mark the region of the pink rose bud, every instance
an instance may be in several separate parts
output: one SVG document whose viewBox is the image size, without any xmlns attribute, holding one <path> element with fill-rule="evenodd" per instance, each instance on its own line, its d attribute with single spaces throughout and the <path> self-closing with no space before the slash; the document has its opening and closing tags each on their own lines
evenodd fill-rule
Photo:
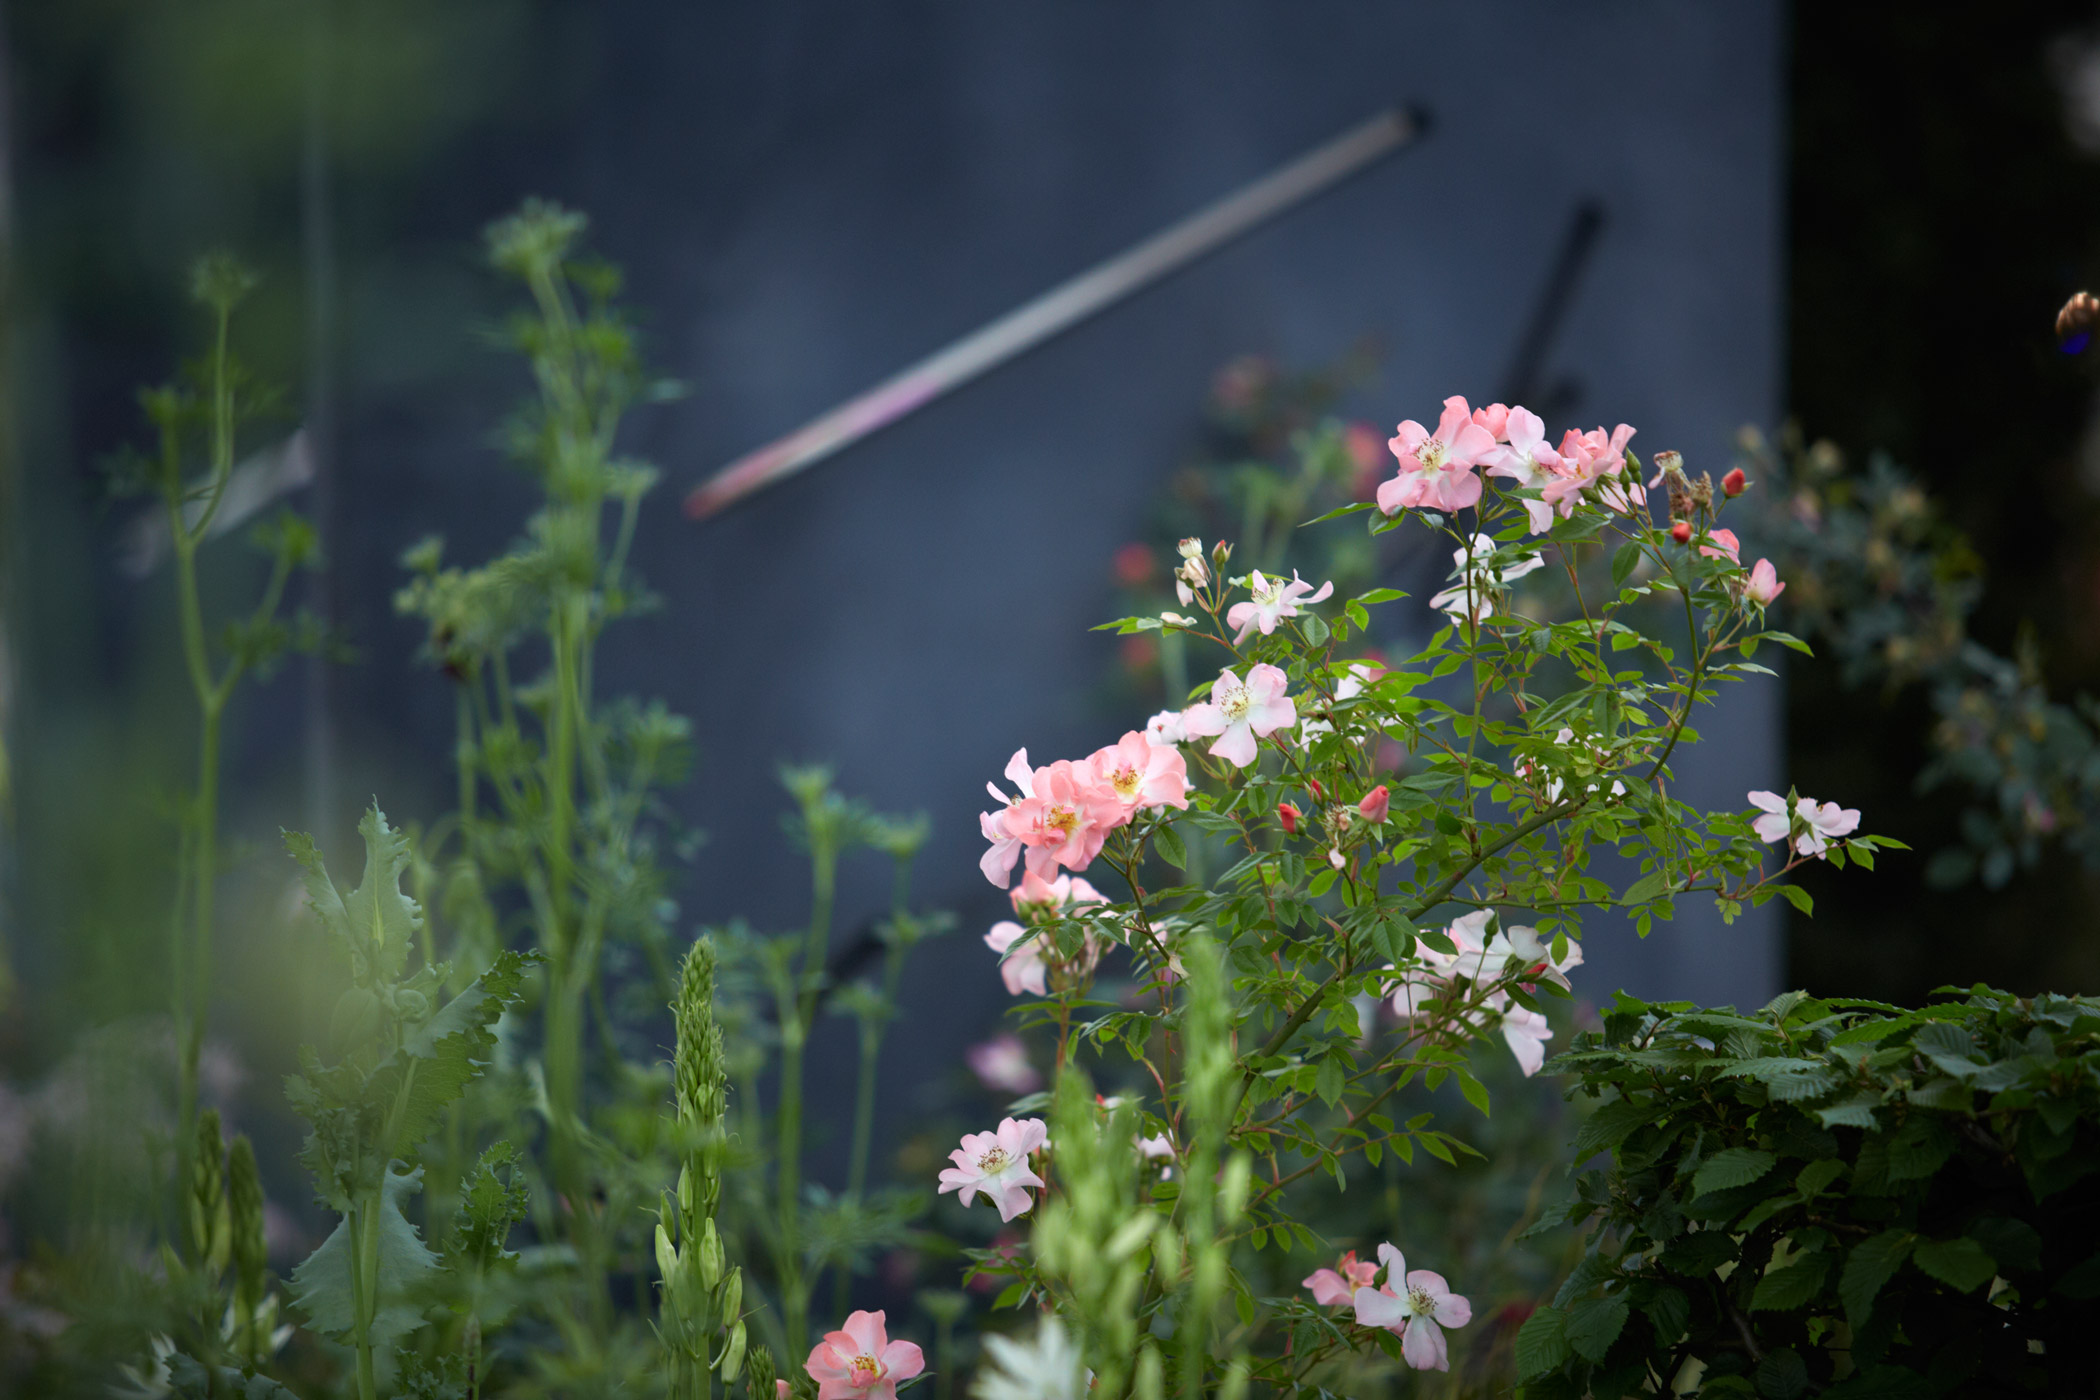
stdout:
<svg viewBox="0 0 2100 1400">
<path fill-rule="evenodd" d="M 1689 523 L 1684 521 L 1678 521 L 1672 525 L 1670 532 L 1671 538 L 1679 544 L 1685 544 L 1690 541 L 1692 534 L 1692 529 Z"/>
<path fill-rule="evenodd" d="M 1745 474 L 1741 468 L 1733 468 L 1724 476 L 1721 483 L 1724 496 L 1731 498 L 1741 495 L 1747 488 L 1748 483 Z"/>
<path fill-rule="evenodd" d="M 1385 784 L 1380 784 L 1365 795 L 1358 805 L 1358 810 L 1365 820 L 1374 824 L 1382 823 L 1387 817 L 1390 799 L 1388 789 Z"/>
<path fill-rule="evenodd" d="M 1326 795 L 1322 784 L 1316 779 L 1308 779 L 1308 787 L 1316 800 L 1324 801 Z"/>
<path fill-rule="evenodd" d="M 1279 820 L 1287 833 L 1296 834 L 1301 813 L 1295 806 L 1288 802 L 1278 803 L 1277 812 Z"/>
</svg>

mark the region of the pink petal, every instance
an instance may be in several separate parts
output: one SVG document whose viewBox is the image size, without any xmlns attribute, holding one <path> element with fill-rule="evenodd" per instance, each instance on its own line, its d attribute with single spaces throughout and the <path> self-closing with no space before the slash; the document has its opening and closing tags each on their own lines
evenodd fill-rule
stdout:
<svg viewBox="0 0 2100 1400">
<path fill-rule="evenodd" d="M 1355 1292 L 1352 1299 L 1356 1321 L 1364 1326 L 1389 1328 L 1406 1322 L 1408 1314 L 1406 1301 L 1395 1294 L 1368 1287 L 1360 1287 Z"/>
<path fill-rule="evenodd" d="M 1254 762 L 1257 754 L 1257 744 L 1245 721 L 1228 727 L 1208 751 L 1212 756 L 1221 758 L 1243 768 Z"/>
<path fill-rule="evenodd" d="M 1772 792 L 1760 790 L 1747 793 L 1747 799 L 1753 806 L 1770 813 L 1785 814 L 1788 810 L 1788 805 L 1785 799 Z"/>
<path fill-rule="evenodd" d="M 1202 702 L 1188 708 L 1183 715 L 1184 731 L 1193 736 L 1206 737 L 1222 734 L 1228 726 L 1228 722 L 1219 706 L 1209 702 Z"/>
<path fill-rule="evenodd" d="M 1416 1317 L 1409 1322 L 1402 1344 L 1403 1358 L 1411 1366 L 1418 1370 L 1449 1371 L 1447 1351 L 1442 1331 L 1431 1317 Z"/>
<path fill-rule="evenodd" d="M 899 1339 L 889 1343 L 880 1354 L 878 1358 L 885 1370 L 887 1379 L 893 1381 L 909 1380 L 922 1373 L 925 1366 L 922 1350 L 917 1344 Z"/>
</svg>

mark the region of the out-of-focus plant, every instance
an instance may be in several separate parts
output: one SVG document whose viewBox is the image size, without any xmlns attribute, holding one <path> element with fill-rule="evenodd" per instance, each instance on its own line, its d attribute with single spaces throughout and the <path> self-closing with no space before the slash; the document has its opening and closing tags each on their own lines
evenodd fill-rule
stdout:
<svg viewBox="0 0 2100 1400">
<path fill-rule="evenodd" d="M 304 869 L 309 907 L 351 972 L 330 1016 L 331 1061 L 305 1049 L 301 1073 L 287 1083 L 291 1101 L 312 1127 L 302 1157 L 323 1202 L 341 1218 L 333 1233 L 293 1274 L 294 1295 L 310 1326 L 354 1350 L 356 1400 L 377 1400 L 397 1342 L 423 1325 L 431 1281 L 442 1267 L 403 1208 L 408 1198 L 422 1189 L 424 1172 L 416 1151 L 488 1062 L 498 1018 L 514 1003 L 533 957 L 511 950 L 501 950 L 482 973 L 449 999 L 443 997 L 452 969 L 428 962 L 409 972 L 422 911 L 400 888 L 409 864 L 409 843 L 374 806 L 360 825 L 367 852 L 363 882 L 347 893 L 332 883 L 309 837 L 291 835 L 287 842 Z M 507 1200 L 483 1214 L 477 1192 L 464 1236 L 483 1235 L 465 1250 L 471 1264 L 485 1266 L 503 1246 L 493 1223 L 511 1214 Z"/>
<path fill-rule="evenodd" d="M 1426 1112 L 1390 1117 L 1403 1089 L 1451 1083 L 1484 1112 L 1488 1093 L 1469 1065 L 1470 1043 L 1496 1033 L 1531 1073 L 1551 1033 L 1539 996 L 1565 992 L 1585 909 L 1616 904 L 1645 932 L 1687 895 L 1712 896 L 1726 918 L 1777 896 L 1808 905 L 1783 875 L 1814 858 L 1871 865 L 1881 838 L 1857 834 L 1858 814 L 1795 795 L 1751 793 L 1751 813 L 1699 812 L 1671 796 L 1671 759 L 1719 684 L 1759 674 L 1758 644 L 1803 645 L 1762 622 L 1783 587 L 1768 559 L 1747 568 L 1717 522 L 1727 497 L 1666 452 L 1645 488 L 1624 427 L 1547 439 L 1533 414 L 1452 399 L 1435 430 L 1405 422 L 1391 444 L 1400 473 L 1378 486 L 1374 535 L 1425 524 L 1458 544 L 1453 585 L 1429 601 L 1445 622 L 1417 655 L 1390 667 L 1353 657 L 1389 588 L 1319 611 L 1333 584 L 1230 569 L 1231 547 L 1181 542 L 1174 607 L 1111 624 L 1123 635 L 1168 634 L 1212 651 L 1223 668 L 1187 705 L 1083 759 L 1038 765 L 1014 755 L 1005 806 L 983 815 L 986 876 L 1011 890 L 1017 921 L 989 933 L 1011 989 L 1033 995 L 1023 1020 L 1056 1038 L 1054 1121 L 1012 1119 L 962 1140 L 941 1189 L 988 1199 L 1009 1221 L 1043 1201 L 1031 1251 L 979 1251 L 979 1272 L 1009 1280 L 1001 1302 L 1055 1308 L 1101 1395 L 1194 1395 L 1360 1383 L 1366 1356 L 1439 1371 L 1450 1364 L 1444 1330 L 1470 1321 L 1470 1303 L 1388 1243 L 1305 1280 L 1314 1297 L 1258 1297 L 1247 1280 L 1263 1250 L 1321 1252 L 1304 1219 L 1307 1198 L 1418 1149 L 1449 1162 L 1469 1147 Z M 1573 615 L 1530 615 L 1510 584 L 1548 566 L 1564 576 Z M 1106 955 L 1127 948 L 1139 977 L 1134 1003 L 1101 1005 L 1090 993 Z M 1189 884 L 1186 828 L 1215 838 L 1227 868 Z M 1095 1112 L 1086 1083 L 1120 1062 L 1132 1087 Z M 1638 872 L 1620 889 L 1589 868 L 1599 848 L 1633 859 Z M 1390 742 L 1421 768 L 1383 781 L 1379 753 Z M 1667 485 L 1668 519 L 1651 519 L 1645 489 Z M 1765 870 L 1764 843 L 1783 844 L 1778 870 Z M 1103 868 L 1119 898 L 1088 883 Z"/>
<path fill-rule="evenodd" d="M 1591 1224 L 1588 1253 L 1517 1338 L 1526 1394 L 1544 1397 L 1685 1393 L 1847 1400 L 1889 1396 L 2075 1394 L 2092 1390 L 2096 1372 L 2088 1340 L 2100 1318 L 2100 1222 L 2085 1181 L 2100 1164 L 2100 1004 L 2084 999 L 1948 989 L 1921 1011 L 1789 992 L 1751 1015 L 1618 997 L 1598 1033 L 1585 1033 L 1554 1064 L 1601 1105 L 1576 1142 L 1578 1158 L 1609 1151 L 1609 1165 L 1584 1172 L 1564 1218 Z"/>
<path fill-rule="evenodd" d="M 1971 639 L 1968 622 L 1983 592 L 1982 564 L 1957 528 L 1947 521 L 1912 475 L 1878 453 L 1859 471 L 1828 441 L 1807 442 L 1791 427 L 1775 440 L 1751 428 L 1741 434 L 1742 468 L 1758 489 L 1746 497 L 1755 506 L 1744 532 L 1775 557 L 1791 584 L 1784 606 L 1794 626 L 1840 662 L 1848 685 L 1926 686 L 1936 718 L 1930 740 L 1936 757 L 1918 776 L 1921 789 L 1957 786 L 1975 797 L 1961 820 L 1962 845 L 1934 853 L 1927 874 L 1941 885 L 1976 879 L 1997 889 L 2055 840 L 2100 867 L 2100 705 L 2084 695 L 2065 702 L 2051 698 L 2033 639 L 2023 634 L 2008 658 Z"/>
<path fill-rule="evenodd" d="M 286 509 L 250 530 L 249 541 L 271 560 L 267 579 L 253 608 L 223 619 L 211 618 L 200 579 L 200 553 L 223 530 L 220 517 L 235 470 L 240 427 L 278 410 L 279 392 L 241 363 L 231 347 L 234 312 L 256 285 L 256 275 L 225 253 L 200 258 L 191 273 L 191 296 L 210 316 L 210 344 L 204 356 L 167 384 L 143 390 L 139 400 L 157 435 L 153 450 L 119 452 L 109 467 L 112 489 L 120 495 L 151 493 L 159 498 L 173 568 L 177 619 L 184 673 L 197 711 L 196 783 L 180 802 L 178 878 L 168 936 L 168 979 L 177 1034 L 177 1197 L 188 1198 L 196 1185 L 199 1064 L 209 1012 L 219 876 L 219 792 L 224 719 L 242 681 L 266 675 L 289 649 L 318 650 L 325 638 L 318 620 L 304 610 L 285 617 L 285 593 L 294 571 L 318 562 L 318 540 L 309 522 Z"/>
</svg>

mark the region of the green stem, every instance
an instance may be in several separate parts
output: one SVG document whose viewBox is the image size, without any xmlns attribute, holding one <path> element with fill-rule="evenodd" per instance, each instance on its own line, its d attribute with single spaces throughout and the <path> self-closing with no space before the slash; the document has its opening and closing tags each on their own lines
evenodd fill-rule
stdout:
<svg viewBox="0 0 2100 1400">
<path fill-rule="evenodd" d="M 371 1325 L 376 1315 L 376 1293 L 379 1213 L 367 1198 L 353 1204 L 350 1217 L 351 1241 L 350 1261 L 353 1302 L 353 1342 L 356 1354 L 356 1383 L 358 1400 L 377 1400 Z"/>
</svg>

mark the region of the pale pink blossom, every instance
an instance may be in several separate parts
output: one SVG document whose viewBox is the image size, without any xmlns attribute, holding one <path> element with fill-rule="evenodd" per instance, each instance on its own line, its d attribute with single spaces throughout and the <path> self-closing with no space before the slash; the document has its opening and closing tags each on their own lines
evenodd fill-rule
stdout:
<svg viewBox="0 0 2100 1400">
<path fill-rule="evenodd" d="M 1373 1260 L 1359 1260 L 1353 1250 L 1343 1254 L 1333 1269 L 1319 1269 L 1302 1281 L 1302 1286 L 1311 1291 L 1317 1304 L 1328 1307 L 1350 1304 L 1356 1288 L 1372 1286 L 1380 1266 Z"/>
<path fill-rule="evenodd" d="M 1247 579 L 1252 599 L 1234 604 L 1227 612 L 1226 623 L 1239 629 L 1234 639 L 1235 646 L 1244 642 L 1257 627 L 1263 635 L 1270 635 L 1281 620 L 1298 616 L 1304 605 L 1323 601 L 1333 593 L 1332 581 L 1324 582 L 1317 590 L 1299 578 L 1295 570 L 1290 581 L 1266 576 L 1257 570 Z"/>
<path fill-rule="evenodd" d="M 1387 446 L 1399 461 L 1399 475 L 1378 487 L 1377 502 L 1384 514 L 1392 515 L 1405 508 L 1428 508 L 1449 512 L 1476 505 L 1483 486 L 1475 470 L 1496 448 L 1494 433 L 1474 422 L 1465 398 L 1455 396 L 1445 399 L 1443 413 L 1434 435 L 1413 419 L 1402 422 Z"/>
<path fill-rule="evenodd" d="M 1146 724 L 1146 738 L 1155 745 L 1172 745 L 1186 742 L 1188 737 L 1183 724 L 1183 712 L 1176 710 L 1167 710 L 1155 714 Z"/>
<path fill-rule="evenodd" d="M 1523 410 L 1513 409 L 1498 402 L 1473 410 L 1470 420 L 1476 425 L 1486 430 L 1498 444 L 1511 441 L 1511 421 L 1514 414 Z"/>
<path fill-rule="evenodd" d="M 1136 1139 L 1135 1146 L 1141 1158 L 1148 1160 L 1175 1160 L 1177 1155 L 1170 1139 L 1164 1132 L 1149 1138 L 1141 1137 Z"/>
<path fill-rule="evenodd" d="M 812 1349 L 804 1370 L 819 1383 L 818 1400 L 895 1400 L 898 1383 L 917 1377 L 925 1370 L 922 1349 L 909 1341 L 890 1341 L 886 1334 L 886 1312 L 851 1312 L 840 1331 L 830 1332 Z"/>
<path fill-rule="evenodd" d="M 996 1206 L 1004 1223 L 1029 1209 L 1033 1203 L 1027 1188 L 1042 1188 L 1044 1184 L 1029 1167 L 1029 1156 L 1047 1146 L 1047 1125 L 1040 1119 L 1018 1120 L 1008 1117 L 993 1131 L 963 1136 L 960 1146 L 949 1155 L 956 1166 L 940 1171 L 939 1194 L 956 1191 L 963 1206 L 972 1205 L 975 1195 L 982 1193 Z"/>
<path fill-rule="evenodd" d="M 775 1378 L 775 1394 L 776 1400 L 788 1400 L 792 1393 L 792 1385 L 784 1378 Z"/>
<path fill-rule="evenodd" d="M 1034 771 L 1029 794 L 1014 802 L 1005 812 L 1002 831 L 1020 841 L 1028 870 L 1048 880 L 1060 865 L 1074 871 L 1084 870 L 1098 855 L 1108 832 L 1121 824 L 1125 814 L 1115 792 L 1106 786 L 1087 765 L 1060 760 Z"/>
<path fill-rule="evenodd" d="M 1567 972 L 1584 961 L 1579 942 L 1562 936 L 1566 951 L 1559 960 L 1552 956 L 1551 941 L 1542 939 L 1535 928 L 1515 924 L 1498 932 L 1485 948 L 1485 967 L 1519 975 L 1527 989 L 1540 981 L 1549 981 L 1565 989 L 1570 988 Z"/>
<path fill-rule="evenodd" d="M 1740 541 L 1733 531 L 1725 528 L 1717 528 L 1707 533 L 1706 540 L 1699 545 L 1699 553 L 1705 557 L 1724 558 L 1739 564 Z"/>
<path fill-rule="evenodd" d="M 1536 1075 L 1544 1064 L 1544 1042 L 1551 1039 L 1553 1033 L 1546 1017 L 1542 1013 L 1520 1005 L 1501 991 L 1489 995 L 1488 1002 L 1500 1015 L 1500 1031 L 1526 1078 Z"/>
<path fill-rule="evenodd" d="M 1540 490 L 1542 499 L 1520 498 L 1528 516 L 1530 534 L 1539 534 L 1550 528 L 1556 513 L 1565 518 L 1572 514 L 1584 481 L 1545 440 L 1542 420 L 1520 406 L 1508 410 L 1506 444 L 1495 453 L 1486 474 L 1512 480 L 1518 488 Z"/>
<path fill-rule="evenodd" d="M 1401 1338 L 1403 1358 L 1412 1369 L 1449 1371 L 1448 1354 L 1442 1328 L 1464 1326 L 1472 1319 L 1469 1300 L 1451 1292 L 1442 1276 L 1427 1270 L 1407 1271 L 1401 1251 L 1385 1242 L 1377 1250 L 1387 1281 L 1379 1287 L 1359 1286 L 1352 1295 L 1356 1320 L 1362 1326 L 1385 1328 Z"/>
<path fill-rule="evenodd" d="M 1353 699 L 1361 695 L 1367 686 L 1375 682 L 1386 673 L 1387 667 L 1365 662 L 1351 662 L 1335 686 L 1334 697 L 1336 702 Z M 1299 734 L 1301 741 L 1308 742 L 1321 735 L 1332 732 L 1333 726 L 1324 720 L 1316 719 L 1309 713 L 1299 723 Z"/>
<path fill-rule="evenodd" d="M 1019 790 L 1019 798 L 1010 796 L 988 781 L 987 789 L 1000 806 L 999 810 L 980 814 L 981 833 L 991 844 L 980 860 L 980 868 L 988 880 L 1003 889 L 1009 884 L 1013 867 L 1022 854 L 1024 847 L 1018 833 L 1008 829 L 1006 818 L 1013 804 L 1033 796 L 1033 774 L 1025 747 L 1012 754 L 1004 774 Z"/>
<path fill-rule="evenodd" d="M 1761 608 L 1768 607 L 1785 589 L 1787 585 L 1777 579 L 1775 568 L 1768 559 L 1760 558 L 1751 570 L 1749 577 L 1744 586 L 1745 595 Z"/>
<path fill-rule="evenodd" d="M 1211 692 L 1211 700 L 1189 707 L 1183 714 L 1184 727 L 1191 736 L 1218 736 L 1207 752 L 1243 768 L 1254 762 L 1257 752 L 1256 740 L 1296 721 L 1295 704 L 1284 694 L 1289 682 L 1283 670 L 1265 663 L 1255 665 L 1244 680 L 1229 669 L 1222 671 Z"/>
<path fill-rule="evenodd" d="M 1097 781 L 1110 791 L 1121 808 L 1120 826 L 1141 808 L 1165 806 L 1187 808 L 1189 783 L 1184 757 L 1174 746 L 1150 742 L 1146 735 L 1131 730 L 1115 744 L 1100 749 L 1087 760 Z"/>
<path fill-rule="evenodd" d="M 1611 509 L 1628 514 L 1645 501 L 1645 494 L 1638 480 L 1626 476 L 1626 444 L 1637 431 L 1622 422 L 1608 436 L 1601 427 L 1585 432 L 1570 430 L 1564 435 L 1558 451 L 1570 475 L 1582 486 L 1596 488 L 1600 499 Z"/>
<path fill-rule="evenodd" d="M 1430 598 L 1430 606 L 1443 610 L 1456 621 L 1463 619 L 1479 624 L 1492 614 L 1497 597 L 1505 592 L 1509 583 L 1542 567 L 1544 560 L 1537 554 L 1520 554 L 1499 568 L 1495 562 L 1498 544 L 1490 535 L 1477 534 L 1453 553 L 1458 583 Z"/>
<path fill-rule="evenodd" d="M 986 1089 L 1001 1093 L 1024 1094 L 1040 1088 L 1043 1082 L 1041 1075 L 1030 1062 L 1025 1047 L 1018 1037 L 1010 1033 L 1003 1033 L 990 1040 L 968 1047 L 965 1052 L 966 1063 Z"/>
<path fill-rule="evenodd" d="M 1751 791 L 1747 799 L 1766 814 L 1752 821 L 1753 831 L 1766 842 L 1786 841 L 1798 822 L 1800 831 L 1790 844 L 1798 854 L 1823 857 L 1831 841 L 1851 834 L 1859 826 L 1860 812 L 1856 809 L 1842 809 L 1834 802 L 1819 803 L 1805 796 L 1797 796 L 1790 810 L 1788 800 L 1768 791 Z"/>
<path fill-rule="evenodd" d="M 1069 962 L 1059 957 L 1055 944 L 1047 934 L 1010 920 L 997 922 L 983 937 L 986 945 L 1003 956 L 999 972 L 1010 995 L 1048 996 L 1050 975 L 1054 972 L 1084 977 L 1096 967 L 1101 951 L 1098 939 L 1090 931 L 1084 936 L 1080 952 Z M 1105 903 L 1103 896 L 1083 878 L 1065 875 L 1046 881 L 1030 870 L 1009 894 L 1017 915 L 1032 925 L 1045 917 L 1060 917 L 1087 906 Z"/>
</svg>

